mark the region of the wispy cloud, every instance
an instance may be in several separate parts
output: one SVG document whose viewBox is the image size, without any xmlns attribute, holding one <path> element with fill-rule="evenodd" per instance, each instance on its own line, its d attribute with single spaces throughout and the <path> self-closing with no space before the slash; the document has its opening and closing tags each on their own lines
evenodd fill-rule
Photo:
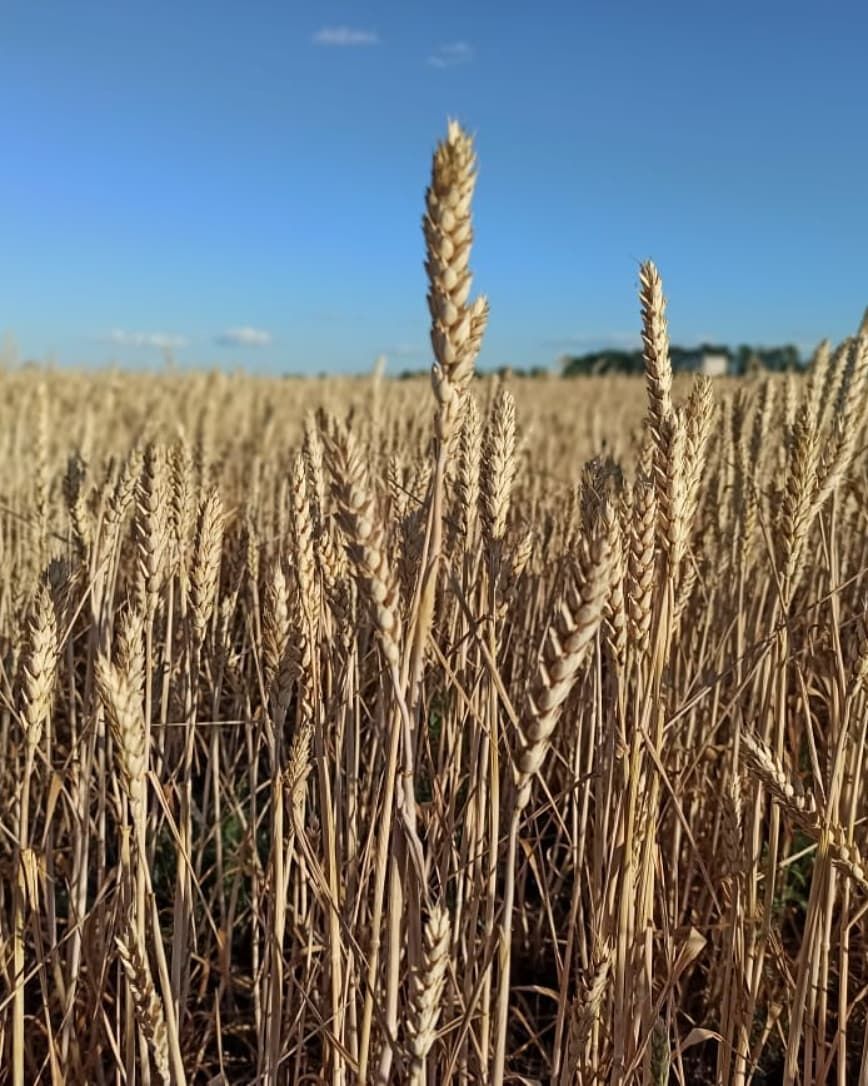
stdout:
<svg viewBox="0 0 868 1086">
<path fill-rule="evenodd" d="M 119 329 L 113 329 L 107 336 L 101 337 L 103 341 L 119 346 L 139 348 L 152 348 L 165 350 L 185 348 L 189 342 L 187 338 L 176 334 L 161 332 L 136 332 Z"/>
<path fill-rule="evenodd" d="M 439 69 L 452 67 L 468 63 L 474 59 L 474 50 L 471 44 L 465 41 L 457 41 L 439 46 L 428 58 L 428 65 Z"/>
<path fill-rule="evenodd" d="M 314 34 L 312 39 L 315 45 L 334 47 L 362 47 L 378 45 L 380 41 L 379 35 L 374 31 L 344 26 L 323 27 Z"/>
<path fill-rule="evenodd" d="M 270 332 L 246 326 L 229 329 L 217 336 L 216 341 L 220 346 L 258 348 L 269 346 L 273 342 Z"/>
</svg>

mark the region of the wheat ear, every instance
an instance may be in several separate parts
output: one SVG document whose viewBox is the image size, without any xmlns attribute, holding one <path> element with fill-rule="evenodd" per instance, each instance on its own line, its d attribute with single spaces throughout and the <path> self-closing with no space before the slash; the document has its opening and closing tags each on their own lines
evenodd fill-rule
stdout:
<svg viewBox="0 0 868 1086">
<path fill-rule="evenodd" d="M 470 380 L 487 321 L 488 305 L 484 297 L 468 303 L 472 280 L 468 262 L 472 241 L 471 204 L 476 178 L 476 164 L 472 139 L 455 121 L 449 121 L 446 138 L 438 146 L 433 158 L 431 182 L 426 194 L 426 210 L 423 221 L 427 255 L 425 264 L 429 282 L 428 303 L 432 321 L 431 338 L 435 361 L 432 371 L 432 383 L 438 406 L 436 429 L 440 441 L 448 440 L 460 418 L 461 400 Z"/>
<path fill-rule="evenodd" d="M 400 661 L 401 623 L 399 613 L 398 586 L 389 565 L 383 528 L 370 487 L 364 457 L 353 432 L 345 429 L 330 435 L 326 443 L 326 455 L 334 482 L 335 494 L 340 510 L 340 522 L 346 538 L 348 552 L 370 603 L 384 654 L 390 665 L 397 667 Z"/>
<path fill-rule="evenodd" d="M 580 1081 L 582 1065 L 585 1059 L 584 1052 L 587 1041 L 600 1016 L 609 981 L 611 961 L 611 952 L 608 946 L 604 946 L 595 955 L 596 961 L 590 977 L 573 998 L 570 1019 L 567 1056 L 560 1079 L 562 1086 L 574 1081 Z"/>
<path fill-rule="evenodd" d="M 29 651 L 23 667 L 23 716 L 27 751 L 30 758 L 39 745 L 45 723 L 50 714 L 57 669 L 57 627 L 54 606 L 48 588 L 43 584 L 38 591 L 29 623 Z"/>
<path fill-rule="evenodd" d="M 212 488 L 203 502 L 199 514 L 194 560 L 190 572 L 192 623 L 196 643 L 201 646 L 213 613 L 219 574 L 223 539 L 223 526 L 224 518 L 222 501 L 216 488 Z"/>
<path fill-rule="evenodd" d="M 116 936 L 115 943 L 128 980 L 135 1008 L 137 1023 L 150 1048 L 155 1067 L 163 1086 L 171 1086 L 170 1060 L 167 1028 L 163 1004 L 157 992 L 147 959 L 134 937 L 128 942 Z"/>
<path fill-rule="evenodd" d="M 113 741 L 120 774 L 127 796 L 133 821 L 139 834 L 139 841 L 144 843 L 147 759 L 146 736 L 141 693 L 135 686 L 129 673 L 116 667 L 104 656 L 99 656 L 96 665 L 96 678 L 98 691 L 106 712 Z"/>
<path fill-rule="evenodd" d="M 480 485 L 480 474 L 482 451 L 482 430 L 478 404 L 471 394 L 467 398 L 461 432 L 457 481 L 457 488 L 460 504 L 460 529 L 465 541 L 465 547 L 470 545 L 478 520 Z"/>
<path fill-rule="evenodd" d="M 580 552 L 577 574 L 568 586 L 555 618 L 547 632 L 537 678 L 529 695 L 522 729 L 521 744 L 516 756 L 517 780 L 516 808 L 523 809 L 530 797 L 532 779 L 542 766 L 563 706 L 571 691 L 603 617 L 610 590 L 612 558 L 608 536 L 602 533 L 584 540 Z"/>
<path fill-rule="evenodd" d="M 515 448 L 516 434 L 515 402 L 510 392 L 502 388 L 498 393 L 493 415 L 487 431 L 481 479 L 483 524 L 489 544 L 498 544 L 505 535 L 516 468 Z"/>
<path fill-rule="evenodd" d="M 412 1058 L 410 1082 L 414 1086 L 423 1080 L 422 1074 L 425 1060 L 434 1043 L 449 959 L 450 925 L 448 910 L 438 904 L 432 908 L 424 933 L 424 965 L 414 978 L 414 986 L 411 1028 L 411 1052 Z"/>
<path fill-rule="evenodd" d="M 166 560 L 169 542 L 166 472 L 163 451 L 152 442 L 147 448 L 137 490 L 136 533 L 139 555 L 139 580 L 138 587 L 140 604 L 149 620 L 153 618 L 166 570 Z"/>
</svg>

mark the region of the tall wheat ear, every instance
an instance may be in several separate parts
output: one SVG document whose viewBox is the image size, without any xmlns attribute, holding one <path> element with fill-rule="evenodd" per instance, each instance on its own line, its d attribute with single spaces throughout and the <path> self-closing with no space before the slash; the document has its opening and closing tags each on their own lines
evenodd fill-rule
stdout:
<svg viewBox="0 0 868 1086">
<path fill-rule="evenodd" d="M 672 368 L 670 359 L 668 326 L 665 313 L 666 306 L 661 277 L 655 264 L 649 260 L 640 267 L 640 293 L 643 351 L 648 401 L 648 422 L 654 448 L 652 478 L 656 490 L 659 541 L 672 575 L 678 570 L 686 543 L 686 426 L 682 413 L 675 408 L 672 397 Z"/>
<path fill-rule="evenodd" d="M 484 296 L 468 303 L 472 280 L 468 264 L 472 240 L 471 203 L 476 181 L 476 162 L 472 139 L 456 121 L 449 121 L 445 140 L 438 145 L 433 159 L 431 182 L 426 194 L 426 208 L 423 224 L 427 252 L 426 267 L 429 281 L 428 304 L 432 319 L 431 338 L 435 359 L 432 375 L 433 388 L 438 405 L 437 434 L 442 441 L 448 440 L 460 418 L 462 397 L 470 382 L 488 318 L 488 304 Z"/>
</svg>

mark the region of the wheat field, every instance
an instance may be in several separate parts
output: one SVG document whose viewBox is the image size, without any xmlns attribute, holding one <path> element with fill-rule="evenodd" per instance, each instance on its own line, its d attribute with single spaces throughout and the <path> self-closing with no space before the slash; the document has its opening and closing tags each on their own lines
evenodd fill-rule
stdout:
<svg viewBox="0 0 868 1086">
<path fill-rule="evenodd" d="M 839 345 L 820 344 L 807 374 L 714 381 L 672 377 L 662 281 L 652 262 L 641 265 L 636 321 L 644 343 L 645 378 L 498 380 L 474 375 L 489 304 L 471 296 L 473 141 L 453 122 L 435 152 L 423 216 L 434 363 L 431 382 L 383 379 L 277 380 L 241 375 L 8 370 L 0 381 L 0 1083 L 295 1083 L 868 1084 L 864 778 L 868 705 L 866 397 L 868 326 Z"/>
</svg>

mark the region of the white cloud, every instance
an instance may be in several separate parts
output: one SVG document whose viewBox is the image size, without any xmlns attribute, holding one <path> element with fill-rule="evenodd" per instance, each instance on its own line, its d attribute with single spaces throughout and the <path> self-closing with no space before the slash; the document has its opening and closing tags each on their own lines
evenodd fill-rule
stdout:
<svg viewBox="0 0 868 1086">
<path fill-rule="evenodd" d="M 104 340 L 109 343 L 120 346 L 140 348 L 154 348 L 163 350 L 180 349 L 188 345 L 188 339 L 176 334 L 161 332 L 133 332 L 120 329 L 113 329 Z"/>
<path fill-rule="evenodd" d="M 474 56 L 474 49 L 467 41 L 457 41 L 440 46 L 433 54 L 428 57 L 428 65 L 437 68 L 448 68 L 471 62 Z"/>
<path fill-rule="evenodd" d="M 229 329 L 217 336 L 217 343 L 222 346 L 258 348 L 269 346 L 272 342 L 272 337 L 269 332 L 247 326 Z"/>
<path fill-rule="evenodd" d="M 381 41 L 377 32 L 344 26 L 337 26 L 335 27 L 323 27 L 312 36 L 314 44 L 333 47 L 360 47 L 377 45 Z"/>
</svg>

